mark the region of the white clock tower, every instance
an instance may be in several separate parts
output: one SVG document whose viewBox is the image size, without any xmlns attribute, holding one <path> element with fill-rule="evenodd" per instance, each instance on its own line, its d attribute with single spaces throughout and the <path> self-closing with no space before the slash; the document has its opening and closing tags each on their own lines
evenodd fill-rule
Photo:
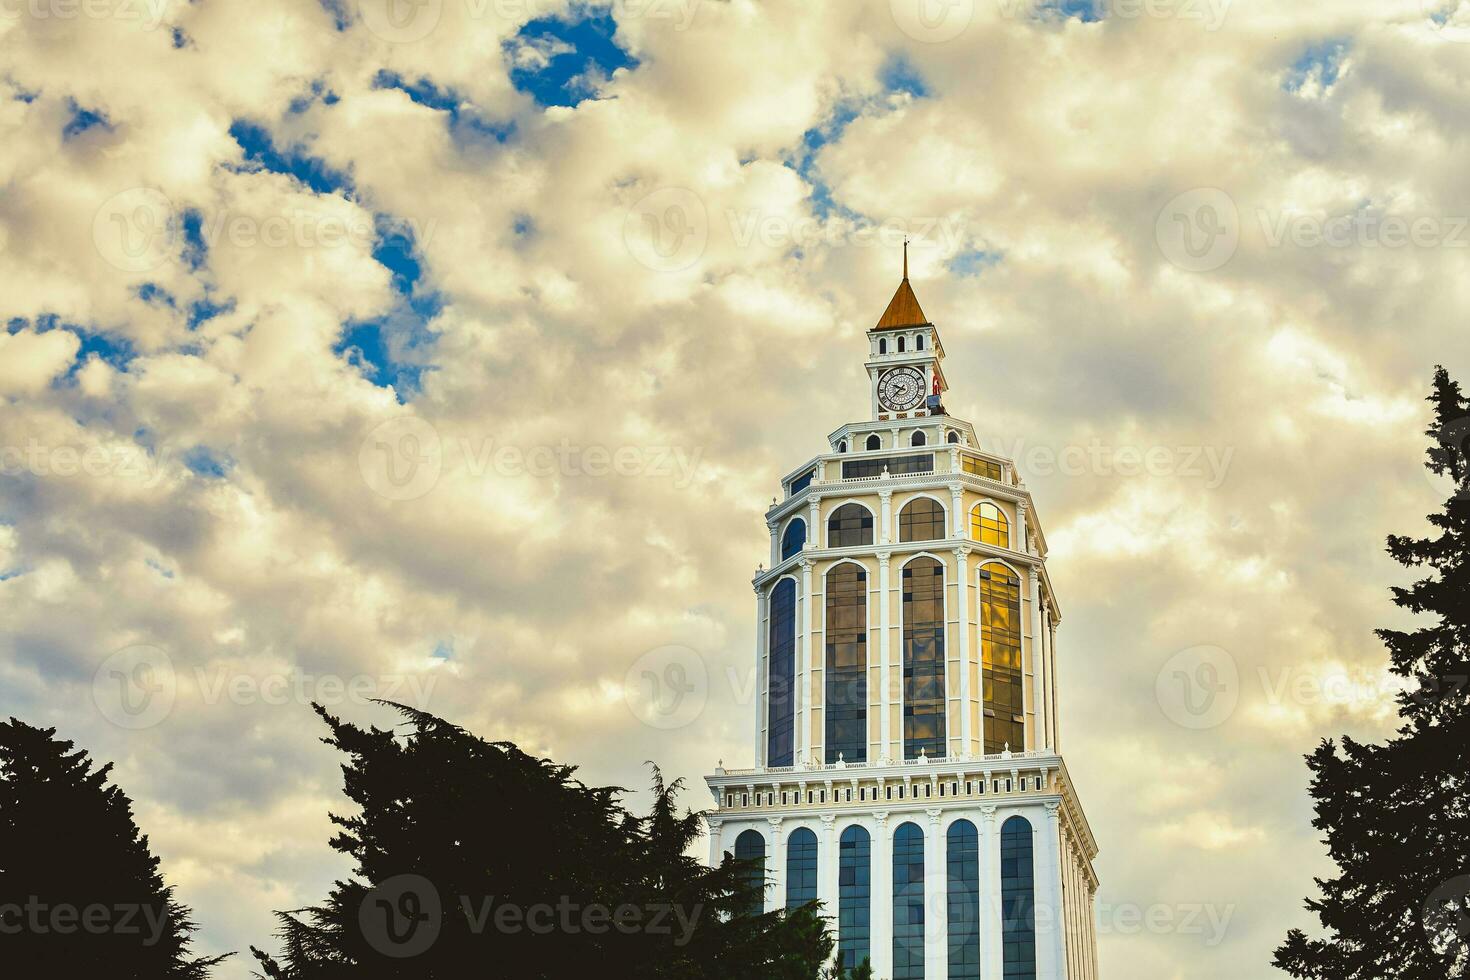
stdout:
<svg viewBox="0 0 1470 980">
<path fill-rule="evenodd" d="M 783 477 L 783 498 L 767 512 L 771 561 L 756 574 L 758 675 L 752 768 L 718 770 L 706 779 L 718 806 L 708 817 L 713 862 L 725 853 L 763 863 L 767 910 L 820 901 L 837 929 L 839 962 L 853 968 L 867 958 L 884 980 L 1096 980 L 1094 912 L 1096 845 L 1061 756 L 1055 639 L 1061 613 L 1046 570 L 1047 545 L 1029 493 L 1009 459 L 979 449 L 973 426 L 946 414 L 942 343 L 909 284 L 906 255 L 904 277 L 882 318 L 867 335 L 872 418 L 832 431 L 827 449 Z"/>
</svg>

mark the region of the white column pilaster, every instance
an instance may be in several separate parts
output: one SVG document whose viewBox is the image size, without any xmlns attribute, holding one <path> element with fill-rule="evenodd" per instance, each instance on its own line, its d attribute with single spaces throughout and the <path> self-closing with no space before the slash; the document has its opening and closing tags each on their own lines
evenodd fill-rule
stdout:
<svg viewBox="0 0 1470 980">
<path fill-rule="evenodd" d="M 1038 844 L 1046 856 L 1037 856 L 1036 865 L 1037 899 L 1038 905 L 1045 903 L 1048 907 L 1045 916 L 1038 908 L 1037 923 L 1038 976 L 1067 980 L 1061 872 L 1059 802 L 1045 803 L 1047 814 Z M 1043 961 L 1049 961 L 1050 970 L 1043 968 Z"/>
<path fill-rule="evenodd" d="M 767 758 L 766 719 L 766 709 L 769 697 L 769 678 L 768 643 L 769 635 L 768 612 L 768 593 L 761 586 L 755 586 L 755 592 L 757 605 L 756 692 L 754 708 L 755 714 L 754 736 L 755 743 L 753 757 L 757 766 L 764 766 Z"/>
<path fill-rule="evenodd" d="M 979 933 L 981 941 L 982 978 L 1001 978 L 1003 973 L 1002 893 L 1000 870 L 1000 844 L 997 825 L 997 807 L 992 804 L 980 807 L 979 886 L 980 895 L 979 910 Z"/>
<path fill-rule="evenodd" d="M 823 814 L 820 818 L 822 822 L 822 837 L 818 851 L 818 898 L 823 906 L 823 913 L 830 920 L 832 929 L 836 931 L 839 908 L 839 857 L 838 844 L 834 831 L 835 814 Z"/>
<path fill-rule="evenodd" d="M 962 539 L 966 537 L 965 519 L 966 515 L 963 505 L 963 487 L 960 483 L 949 484 L 952 501 L 950 510 L 951 518 L 951 537 L 958 539 Z"/>
<path fill-rule="evenodd" d="M 879 562 L 879 613 L 878 617 L 879 627 L 878 655 L 879 661 L 879 712 L 880 749 L 871 763 L 888 759 L 892 742 L 891 721 L 891 709 L 892 687 L 890 676 L 891 659 L 890 652 L 890 598 L 891 552 L 883 551 L 877 554 Z M 885 515 L 888 506 L 885 502 Z"/>
<path fill-rule="evenodd" d="M 710 866 L 718 868 L 723 857 L 722 820 L 707 817 L 706 822 L 709 836 Z"/>
<path fill-rule="evenodd" d="M 1031 747 L 1041 750 L 1049 740 L 1045 723 L 1045 702 L 1044 657 L 1042 651 L 1039 611 L 1040 599 L 1039 574 L 1033 566 L 1029 571 L 1030 608 L 1028 617 L 1031 639 L 1032 697 L 1034 721 Z"/>
<path fill-rule="evenodd" d="M 960 677 L 956 686 L 959 692 L 960 708 L 958 723 L 962 756 L 974 755 L 975 749 L 972 738 L 970 674 L 971 676 L 971 653 L 970 646 L 971 618 L 969 597 L 970 577 L 968 562 L 970 548 L 962 547 L 954 550 L 957 562 L 959 651 Z M 954 682 L 947 678 L 947 685 Z"/>
<path fill-rule="evenodd" d="M 786 868 L 785 837 L 782 826 L 784 818 L 778 817 L 767 818 L 771 829 L 770 836 L 770 855 L 768 859 L 767 878 L 768 882 L 765 909 L 768 911 L 785 908 L 786 900 Z"/>
<path fill-rule="evenodd" d="M 886 545 L 892 542 L 892 490 L 879 490 L 881 516 L 879 532 L 879 544 Z"/>
<path fill-rule="evenodd" d="M 1023 501 L 1016 504 L 1017 523 L 1016 528 L 1016 538 L 1011 543 L 1013 550 L 1030 554 L 1028 527 L 1028 509 L 1027 504 Z"/>
<path fill-rule="evenodd" d="M 778 532 L 780 527 L 779 523 L 772 521 L 768 521 L 767 524 L 770 535 L 770 567 L 773 568 L 780 562 L 780 549 Z"/>
<path fill-rule="evenodd" d="M 948 923 L 947 918 L 947 883 L 945 845 L 940 822 L 942 811 L 937 808 L 930 808 L 925 811 L 929 819 L 925 842 L 925 977 L 945 977 L 947 972 Z"/>
<path fill-rule="evenodd" d="M 872 840 L 871 871 L 872 894 L 871 899 L 871 960 L 875 977 L 886 978 L 892 975 L 893 869 L 893 858 L 887 811 L 880 811 L 874 814 L 876 830 Z"/>
<path fill-rule="evenodd" d="M 814 601 L 812 592 L 813 576 L 813 564 L 810 559 L 802 558 L 799 563 L 802 573 L 802 629 L 801 642 L 796 659 L 794 698 L 794 760 L 799 765 L 811 757 L 812 744 L 811 731 L 811 679 L 814 620 Z"/>
<path fill-rule="evenodd" d="M 821 497 L 817 494 L 809 494 L 806 499 L 808 506 L 807 539 L 809 544 L 815 547 L 825 540 L 821 534 L 822 530 L 821 521 Z"/>
</svg>

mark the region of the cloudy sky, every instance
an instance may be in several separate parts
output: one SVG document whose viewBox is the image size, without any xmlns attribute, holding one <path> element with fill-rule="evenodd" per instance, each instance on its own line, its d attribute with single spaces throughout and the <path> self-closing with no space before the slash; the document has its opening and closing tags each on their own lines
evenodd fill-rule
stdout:
<svg viewBox="0 0 1470 980">
<path fill-rule="evenodd" d="M 203 923 L 203 952 L 271 945 L 269 912 L 315 901 L 345 868 L 326 846 L 340 778 L 307 701 L 387 724 L 366 695 L 415 702 L 476 732 L 581 765 L 588 781 L 644 786 L 646 758 L 695 780 L 718 760 L 748 765 L 754 568 L 768 553 L 762 514 L 782 474 L 822 448 L 826 432 L 867 412 L 863 337 L 897 285 L 900 240 L 911 236 L 914 286 L 946 342 L 951 409 L 1019 464 L 1039 504 L 1062 608 L 1064 750 L 1098 837 L 1103 970 L 1137 977 L 1243 980 L 1273 976 L 1267 962 L 1325 863 L 1311 827 L 1301 756 L 1324 734 L 1388 731 L 1391 689 L 1372 627 L 1397 621 L 1386 588 L 1405 577 L 1381 552 L 1386 533 L 1418 531 L 1444 492 L 1420 467 L 1433 364 L 1470 381 L 1467 154 L 1470 3 L 1430 0 L 624 0 L 596 7 L 556 0 L 2 0 L 0 31 L 0 712 L 51 726 L 112 761 L 172 881 Z M 689 667 L 690 698 L 674 720 L 649 713 L 638 679 L 669 659 Z M 119 677 L 154 696 L 124 701 Z M 1202 710 L 1188 683 L 1220 695 Z"/>
</svg>

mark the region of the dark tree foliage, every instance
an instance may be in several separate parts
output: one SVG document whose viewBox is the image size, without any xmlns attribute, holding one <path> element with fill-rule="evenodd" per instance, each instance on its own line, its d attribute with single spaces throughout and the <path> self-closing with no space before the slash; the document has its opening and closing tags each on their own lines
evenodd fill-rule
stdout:
<svg viewBox="0 0 1470 980">
<path fill-rule="evenodd" d="M 1399 563 L 1428 573 L 1409 587 L 1392 590 L 1396 605 L 1431 620 L 1413 631 L 1377 630 L 1390 652 L 1392 670 L 1412 683 L 1398 699 L 1401 728 L 1386 744 L 1366 744 L 1344 737 L 1340 749 L 1328 739 L 1308 759 L 1317 814 L 1313 825 L 1323 831 L 1339 876 L 1317 883 L 1322 895 L 1306 904 L 1320 919 L 1327 938 L 1313 939 L 1294 929 L 1276 955 L 1275 965 L 1295 977 L 1316 980 L 1439 980 L 1465 976 L 1470 960 L 1470 785 L 1470 542 L 1470 405 L 1442 367 L 1436 373 L 1431 403 L 1436 407 L 1427 466 L 1452 490 L 1443 510 L 1428 517 L 1436 532 L 1428 538 L 1389 537 L 1388 550 Z"/>
<path fill-rule="evenodd" d="M 111 763 L 96 769 L 85 751 L 73 751 L 73 742 L 54 739 L 56 729 L 37 729 L 13 718 L 0 725 L 0 968 L 10 977 L 204 978 L 219 959 L 190 959 L 187 954 L 194 928 L 187 908 L 175 901 L 158 870 L 158 861 L 134 822 L 130 798 L 108 780 Z"/>
<path fill-rule="evenodd" d="M 620 789 L 585 787 L 570 767 L 527 755 L 509 743 L 489 743 L 437 717 L 399 705 L 390 705 L 407 717 L 406 732 L 359 728 L 316 709 L 331 731 L 325 742 L 345 753 L 344 787 L 356 814 L 331 816 L 340 831 L 330 844 L 355 862 L 354 877 L 336 883 L 323 904 L 279 915 L 283 950 L 276 958 L 253 949 L 267 977 L 277 980 L 418 980 L 511 977 L 727 978 L 814 980 L 830 957 L 833 941 L 815 907 L 752 916 L 737 914 L 749 901 L 744 867 L 728 859 L 718 868 L 706 868 L 688 853 L 701 831 L 700 815 L 675 810 L 680 784 L 665 785 L 655 768 L 653 808 L 647 816 L 635 816 L 619 804 Z"/>
</svg>

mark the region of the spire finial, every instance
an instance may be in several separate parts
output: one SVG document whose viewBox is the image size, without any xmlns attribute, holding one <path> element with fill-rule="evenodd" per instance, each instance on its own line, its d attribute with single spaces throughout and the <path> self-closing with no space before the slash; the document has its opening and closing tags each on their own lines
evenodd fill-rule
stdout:
<svg viewBox="0 0 1470 980">
<path fill-rule="evenodd" d="M 908 253 L 909 240 L 906 236 L 903 243 L 903 279 L 906 280 L 909 278 Z"/>
</svg>

